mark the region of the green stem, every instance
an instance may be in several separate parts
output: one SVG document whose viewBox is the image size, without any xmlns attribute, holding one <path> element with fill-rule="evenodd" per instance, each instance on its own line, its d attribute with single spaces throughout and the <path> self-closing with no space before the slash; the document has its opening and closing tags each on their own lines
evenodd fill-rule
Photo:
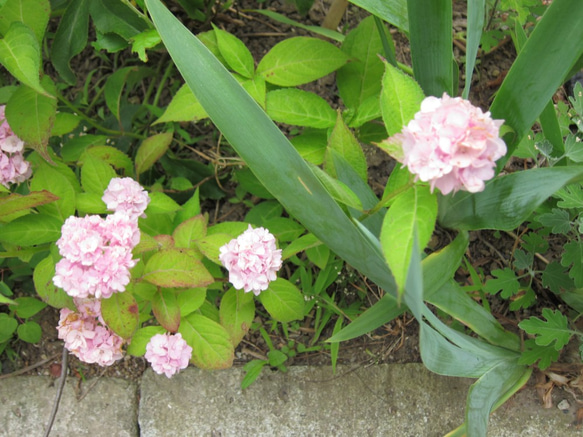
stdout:
<svg viewBox="0 0 583 437">
<path fill-rule="evenodd" d="M 169 77 L 172 71 L 174 66 L 174 62 L 169 62 L 168 61 L 167 66 L 161 79 L 155 95 L 154 97 L 153 106 L 157 106 L 159 101 L 160 96 L 164 88 L 165 84 Z M 162 59 L 164 60 L 167 58 L 165 57 Z"/>
<path fill-rule="evenodd" d="M 79 116 L 92 127 L 100 131 L 109 135 L 118 137 L 125 136 L 140 139 L 144 139 L 147 137 L 142 135 L 136 134 L 132 132 L 125 132 L 109 129 L 104 127 L 98 123 L 97 123 L 90 117 L 81 111 L 75 106 L 61 95 L 60 93 L 56 93 L 58 100 L 70 109 L 77 115 Z"/>
<path fill-rule="evenodd" d="M 357 220 L 361 221 L 372 215 L 376 213 L 382 208 L 389 202 L 405 191 L 414 186 L 414 182 L 408 182 L 407 184 L 385 195 L 373 208 L 369 210 L 364 212 L 364 214 Z"/>
</svg>

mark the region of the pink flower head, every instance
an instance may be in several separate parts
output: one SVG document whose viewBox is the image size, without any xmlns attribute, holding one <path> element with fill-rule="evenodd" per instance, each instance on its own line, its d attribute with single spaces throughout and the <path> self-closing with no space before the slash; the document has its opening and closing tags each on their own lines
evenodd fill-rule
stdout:
<svg viewBox="0 0 583 437">
<path fill-rule="evenodd" d="M 282 263 L 281 256 L 281 250 L 276 248 L 275 237 L 267 230 L 261 227 L 254 230 L 249 224 L 248 229 L 238 237 L 220 248 L 219 259 L 229 272 L 229 280 L 237 290 L 243 289 L 247 292 L 253 291 L 255 295 L 268 288 L 269 282 L 275 280 L 277 271 L 281 268 Z"/>
<path fill-rule="evenodd" d="M 112 364 L 123 357 L 122 349 L 123 339 L 113 332 L 102 323 L 100 313 L 97 317 L 91 313 L 90 307 L 95 308 L 95 302 L 85 302 L 79 313 L 71 311 L 67 308 L 61 309 L 60 319 L 57 327 L 59 339 L 64 340 L 66 348 L 82 361 L 88 363 L 95 363 L 101 366 L 108 366 Z"/>
<path fill-rule="evenodd" d="M 154 371 L 159 374 L 164 374 L 169 378 L 188 366 L 193 350 L 182 337 L 180 333 L 175 334 L 157 334 L 152 337 L 146 347 L 145 359 L 151 364 Z"/>
<path fill-rule="evenodd" d="M 104 219 L 95 215 L 81 218 L 72 216 L 67 219 L 63 225 L 61 238 L 56 242 L 60 253 L 63 257 L 57 264 L 55 269 L 56 273 L 53 279 L 54 284 L 62 289 L 72 297 L 85 298 L 92 296 L 96 298 L 108 298 L 115 292 L 123 292 L 130 279 L 130 270 L 138 262 L 132 258 L 132 250 L 139 241 L 140 236 L 136 220 L 122 214 L 113 214 Z"/>
<path fill-rule="evenodd" d="M 444 194 L 463 190 L 475 193 L 485 189 L 484 181 L 491 179 L 494 175 L 495 161 L 506 153 L 506 145 L 499 136 L 499 129 L 504 120 L 493 120 L 489 112 L 483 113 L 481 109 L 474 106 L 468 101 L 458 97 L 452 98 L 445 94 L 442 98 L 426 97 L 421 104 L 421 109 L 401 132 L 388 140 L 391 142 L 400 143 L 403 153 L 402 163 L 419 179 L 425 182 L 430 182 L 432 191 L 436 186 Z"/>
<path fill-rule="evenodd" d="M 112 178 L 102 198 L 110 211 L 121 212 L 134 218 L 145 217 L 144 212 L 150 201 L 148 193 L 143 189 L 139 183 L 130 178 Z"/>
<path fill-rule="evenodd" d="M 29 179 L 32 173 L 30 163 L 24 159 L 23 153 L 24 143 L 21 139 L 16 136 L 5 119 L 5 106 L 0 106 L 0 183 L 8 188 L 10 184 L 17 184 Z"/>
</svg>

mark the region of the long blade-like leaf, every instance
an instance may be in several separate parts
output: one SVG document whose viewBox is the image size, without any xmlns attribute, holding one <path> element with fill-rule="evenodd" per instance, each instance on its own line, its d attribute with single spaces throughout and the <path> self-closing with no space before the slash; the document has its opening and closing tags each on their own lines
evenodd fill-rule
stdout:
<svg viewBox="0 0 583 437">
<path fill-rule="evenodd" d="M 515 61 L 498 92 L 490 110 L 494 119 L 504 119 L 507 125 L 513 128 L 516 134 L 513 140 L 509 143 L 507 157 L 498 161 L 498 169 L 502 168 L 520 140 L 529 130 L 541 113 L 574 64 L 583 54 L 583 10 L 580 0 L 554 0 L 536 27 Z"/>
<path fill-rule="evenodd" d="M 408 9 L 411 51 L 414 75 L 421 86 L 425 94 L 440 97 L 445 92 L 452 96 L 453 75 L 452 28 L 452 0 L 408 0 Z"/>
<path fill-rule="evenodd" d="M 473 71 L 482 33 L 482 29 L 484 21 L 485 9 L 485 0 L 474 0 L 469 2 L 468 1 L 467 35 L 466 52 L 465 75 L 466 79 L 462 96 L 466 100 L 468 97 L 472 80 Z"/>
</svg>

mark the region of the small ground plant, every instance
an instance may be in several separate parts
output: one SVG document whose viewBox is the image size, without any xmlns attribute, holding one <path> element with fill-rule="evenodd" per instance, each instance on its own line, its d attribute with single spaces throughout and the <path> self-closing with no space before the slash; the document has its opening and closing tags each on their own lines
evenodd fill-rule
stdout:
<svg viewBox="0 0 583 437">
<path fill-rule="evenodd" d="M 283 39 L 257 60 L 242 40 L 214 23 L 195 35 L 175 17 L 210 24 L 213 14 L 229 4 L 177 1 L 181 11 L 169 10 L 160 0 L 6 0 L 0 3 L 0 61 L 7 71 L 0 91 L 0 237 L 3 280 L 1 284 L 0 347 L 5 350 L 14 336 L 28 342 L 38 341 L 40 328 L 33 318 L 46 304 L 60 309 L 59 335 L 68 350 L 84 362 L 109 366 L 126 354 L 145 357 L 156 372 L 171 377 L 191 363 L 206 370 L 231 367 L 236 348 L 251 329 L 258 332 L 270 351 L 247 364 L 244 388 L 254 381 L 266 365 L 285 371 L 287 360 L 302 352 L 327 349 L 335 367 L 340 342 L 371 331 L 408 311 L 419 321 L 421 357 L 430 370 L 445 375 L 477 378 L 468 395 L 465 423 L 452 434 L 486 435 L 488 415 L 527 382 L 535 365 L 546 370 L 573 336 L 582 335 L 571 326 L 583 309 L 580 292 L 583 282 L 582 224 L 581 86 L 567 105 L 553 105 L 553 93 L 583 62 L 583 11 L 574 0 L 554 0 L 550 6 L 535 2 L 468 2 L 464 74 L 471 79 L 479 50 L 487 53 L 500 35 L 483 33 L 486 18 L 498 19 L 503 8 L 511 18 L 508 27 L 496 27 L 512 37 L 518 56 L 487 112 L 468 101 L 472 81 L 468 78 L 458 98 L 458 66 L 453 56 L 452 1 L 440 0 L 380 2 L 361 0 L 352 2 L 372 14 L 344 33 L 304 25 L 324 38 L 301 36 Z M 464 258 L 469 241 L 468 232 L 486 229 L 499 233 L 521 229 L 508 262 L 487 279 Z M 515 312 L 535 305 L 538 289 L 548 289 L 572 309 L 572 314 L 549 308 L 518 323 L 525 337 L 505 328 L 491 313 L 486 295 L 500 294 Z M 357 271 L 385 292 L 380 300 L 361 314 L 364 295 L 349 303 L 332 287 L 341 271 Z M 374 144 L 394 160 L 381 196 L 372 191 L 362 143 Z M 334 72 L 339 102 L 335 107 L 305 86 Z M 409 38 L 413 65 L 398 63 L 388 22 Z M 307 345 L 287 335 L 309 315 L 314 318 L 314 339 Z M 436 252 L 424 253 L 437 224 L 448 231 L 452 241 Z M 245 205 L 243 220 L 219 220 L 218 202 Z M 72 62 L 88 54 L 95 66 L 86 77 L 79 77 Z M 564 243 L 559 259 L 548 261 L 544 256 L 555 235 Z M 466 288 L 455 279 L 461 265 L 471 274 L 474 285 Z M 269 334 L 279 329 L 287 344 L 275 347 Z M 512 157 L 530 161 L 527 169 L 516 171 Z M 325 346 L 317 342 L 328 325 L 333 333 Z M 192 121 L 206 123 L 206 132 L 192 130 Z M 37 293 L 15 297 L 16 288 Z M 227 199 L 226 184 L 237 185 Z M 280 22 L 287 18 L 263 11 Z M 287 137 L 274 122 L 287 127 Z"/>
</svg>

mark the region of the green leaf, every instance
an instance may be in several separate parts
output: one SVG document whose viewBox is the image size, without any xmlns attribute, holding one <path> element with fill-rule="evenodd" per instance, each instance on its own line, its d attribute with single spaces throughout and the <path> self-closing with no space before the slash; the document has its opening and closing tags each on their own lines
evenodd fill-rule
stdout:
<svg viewBox="0 0 583 437">
<path fill-rule="evenodd" d="M 195 122 L 208 117 L 205 111 L 188 86 L 189 85 L 183 84 L 173 97 L 170 103 L 160 118 L 156 120 L 154 124 L 176 121 L 177 122 L 185 122 L 190 121 Z"/>
<path fill-rule="evenodd" d="M 408 0 L 409 36 L 414 75 L 426 95 L 441 97 L 445 91 L 450 97 L 454 95 L 453 88 L 452 15 L 452 2 L 448 0 Z"/>
<path fill-rule="evenodd" d="M 124 67 L 117 70 L 112 74 L 108 76 L 104 88 L 105 101 L 109 109 L 118 121 L 120 121 L 120 111 L 122 92 L 130 75 L 138 70 L 137 67 L 127 66 L 129 67 Z"/>
<path fill-rule="evenodd" d="M 583 187 L 579 184 L 570 184 L 560 189 L 554 193 L 554 197 L 560 198 L 561 200 L 557 202 L 557 206 L 561 208 L 567 209 L 572 208 L 583 208 Z"/>
<path fill-rule="evenodd" d="M 535 341 L 537 345 L 542 346 L 554 345 L 555 350 L 560 351 L 570 340 L 572 333 L 568 328 L 568 322 L 566 317 L 557 310 L 553 311 L 548 308 L 543 308 L 542 314 L 546 321 L 534 317 L 521 321 L 518 326 L 529 334 L 536 336 Z"/>
<path fill-rule="evenodd" d="M 254 61 L 251 53 L 242 41 L 235 36 L 225 31 L 220 29 L 213 25 L 214 32 L 215 32 L 219 49 L 222 55 L 231 69 L 237 73 L 247 78 L 252 78 L 254 74 Z"/>
<path fill-rule="evenodd" d="M 26 319 L 33 316 L 39 312 L 47 306 L 47 304 L 35 298 L 31 297 L 19 297 L 15 299 L 17 305 L 13 306 L 10 306 L 11 310 L 14 310 L 17 316 L 23 319 Z"/>
<path fill-rule="evenodd" d="M 60 75 L 68 84 L 73 85 L 76 83 L 76 77 L 70 66 L 71 59 L 83 50 L 87 44 L 89 19 L 89 0 L 72 0 L 67 7 L 59 23 L 53 42 L 51 50 L 51 61 Z"/>
<path fill-rule="evenodd" d="M 89 10 L 95 26 L 101 34 L 114 33 L 119 35 L 127 41 L 136 35 L 144 31 L 149 27 L 146 21 L 136 14 L 136 10 L 118 0 L 91 0 L 89 6 Z"/>
<path fill-rule="evenodd" d="M 222 265 L 219 259 L 220 249 L 223 246 L 233 239 L 234 237 L 228 234 L 219 233 L 219 234 L 208 235 L 195 241 L 196 247 L 204 256 L 215 263 L 215 264 Z"/>
<path fill-rule="evenodd" d="M 294 241 L 305 232 L 305 228 L 293 219 L 284 217 L 277 217 L 264 222 L 265 227 L 275 236 L 278 242 L 287 242 Z"/>
<path fill-rule="evenodd" d="M 58 200 L 38 207 L 39 212 L 56 217 L 63 222 L 70 216 L 75 214 L 76 201 L 75 203 L 76 195 L 75 190 L 68 180 L 64 175 L 47 164 L 44 163 L 36 169 L 30 184 L 32 190 L 39 191 L 45 188 L 49 188 L 53 196 L 57 197 Z"/>
<path fill-rule="evenodd" d="M 318 128 L 326 128 L 334 126 L 336 119 L 336 113 L 324 99 L 313 93 L 298 89 L 293 88 L 289 89 L 282 89 L 271 91 L 266 94 L 266 112 L 275 121 L 292 125 L 303 126 Z"/>
<path fill-rule="evenodd" d="M 40 341 L 42 336 L 42 330 L 40 326 L 37 322 L 33 321 L 28 321 L 18 326 L 17 331 L 18 338 L 23 341 L 30 343 L 36 343 Z"/>
<path fill-rule="evenodd" d="M 360 22 L 357 28 L 351 31 L 346 37 L 342 45 L 342 50 L 355 60 L 337 70 L 336 78 L 339 94 L 347 108 L 358 110 L 366 99 L 373 97 L 377 102 L 381 89 L 381 80 L 383 76 L 384 68 L 383 63 L 379 57 L 383 50 L 382 42 L 373 16 L 369 16 Z"/>
<path fill-rule="evenodd" d="M 198 215 L 201 214 L 200 199 L 200 195 L 199 188 L 197 188 L 191 198 L 186 201 L 182 206 L 180 210 L 176 214 L 175 219 L 175 223 L 178 224 Z"/>
<path fill-rule="evenodd" d="M 138 329 L 131 338 L 131 342 L 127 348 L 127 353 L 133 356 L 140 357 L 146 354 L 146 347 L 149 342 L 154 335 L 159 334 L 165 334 L 166 332 L 164 328 L 160 326 L 149 326 Z"/>
<path fill-rule="evenodd" d="M 553 208 L 551 212 L 538 215 L 536 218 L 536 220 L 545 226 L 551 228 L 552 233 L 559 234 L 567 234 L 571 231 L 571 227 L 572 223 L 569 214 L 569 212 L 563 209 Z"/>
<path fill-rule="evenodd" d="M 312 234 L 307 234 L 297 239 L 296 239 L 283 249 L 282 254 L 282 259 L 287 259 L 297 254 L 302 251 L 315 247 L 322 245 L 322 242 L 318 240 L 316 236 Z"/>
<path fill-rule="evenodd" d="M 139 58 L 143 63 L 148 62 L 148 57 L 145 49 L 150 49 L 156 46 L 161 43 L 161 39 L 156 29 L 150 29 L 136 35 L 131 38 L 132 46 L 132 53 L 138 53 Z"/>
<path fill-rule="evenodd" d="M 332 177 L 327 173 L 313 164 L 311 167 L 315 174 L 333 198 L 338 202 L 342 204 L 356 209 L 357 210 L 362 211 L 363 207 L 361 202 L 357 195 L 344 183 Z"/>
<path fill-rule="evenodd" d="M 215 281 L 201 262 L 185 249 L 170 249 L 155 253 L 147 262 L 144 271 L 143 278 L 149 282 L 160 287 L 181 287 L 188 288 L 203 287 Z"/>
<path fill-rule="evenodd" d="M 41 52 L 39 42 L 33 31 L 26 25 L 19 21 L 15 21 L 10 24 L 9 30 L 4 34 L 4 38 L 0 40 L 0 63 L 18 80 L 29 87 L 37 93 L 43 95 L 49 95 L 41 85 L 39 76 Z"/>
<path fill-rule="evenodd" d="M 578 288 L 583 288 L 583 241 L 572 241 L 564 245 L 564 252 L 561 261 L 561 265 L 565 267 L 570 267 L 569 272 L 569 277 L 573 278 L 575 282 L 575 286 Z"/>
<path fill-rule="evenodd" d="M 206 288 L 191 288 L 186 290 L 182 289 L 176 289 L 177 293 L 178 291 L 177 299 L 180 310 L 181 317 L 185 317 L 198 309 L 202 306 L 206 298 Z"/>
<path fill-rule="evenodd" d="M 74 304 L 72 298 L 61 289 L 56 287 L 53 282 L 53 278 L 55 274 L 55 263 L 51 255 L 49 255 L 38 263 L 34 269 L 33 278 L 35 289 L 40 298 L 49 305 L 56 308 L 63 308 L 65 307 L 74 308 Z"/>
<path fill-rule="evenodd" d="M 405 33 L 409 33 L 409 21 L 407 9 L 407 0 L 393 0 L 389 2 L 382 0 L 351 0 L 352 3 L 368 11 L 372 14 L 381 18 L 397 27 Z"/>
<path fill-rule="evenodd" d="M 246 293 L 242 290 L 237 290 L 230 288 L 221 299 L 219 313 L 222 326 L 226 329 L 230 336 L 232 344 L 236 347 L 247 333 L 255 316 L 255 305 L 252 293 Z"/>
<path fill-rule="evenodd" d="M 165 329 L 170 332 L 177 332 L 180 325 L 181 316 L 180 309 L 177 300 L 176 293 L 171 290 L 165 289 L 159 289 L 158 293 L 155 294 L 152 300 L 152 311 L 159 324 Z"/>
<path fill-rule="evenodd" d="M 543 286 L 549 288 L 553 292 L 557 294 L 574 288 L 575 286 L 573 280 L 569 277 L 568 272 L 559 262 L 554 261 L 548 264 L 542 274 L 542 280 Z"/>
<path fill-rule="evenodd" d="M 310 163 L 317 165 L 321 165 L 324 161 L 324 158 L 327 145 L 327 135 L 324 130 L 310 129 L 305 129 L 301 134 L 290 139 L 291 143 L 303 159 Z"/>
<path fill-rule="evenodd" d="M 579 43 L 583 38 L 583 11 L 578 0 L 554 0 L 534 29 L 515 61 L 497 93 L 490 109 L 493 119 L 504 119 L 506 124 L 512 128 L 516 134 L 512 141 L 507 142 L 508 152 L 505 158 L 498 160 L 498 169 L 502 168 L 513 153 L 516 145 L 530 129 L 563 81 L 573 65 L 583 55 L 583 45 Z"/>
<path fill-rule="evenodd" d="M 103 318 L 109 328 L 122 338 L 127 339 L 131 338 L 139 325 L 139 309 L 135 299 L 131 293 L 125 292 L 120 293 L 114 293 L 110 298 L 101 300 L 101 310 Z"/>
<path fill-rule="evenodd" d="M 24 196 L 16 193 L 12 193 L 5 197 L 0 198 L 0 221 L 2 220 L 2 216 L 7 216 L 17 212 L 23 211 L 56 201 L 59 198 L 54 194 L 46 190 L 34 191 Z"/>
<path fill-rule="evenodd" d="M 123 170 L 126 176 L 133 176 L 133 163 L 129 156 L 124 153 L 120 150 L 114 147 L 105 145 L 99 145 L 97 146 L 93 146 L 87 149 L 87 153 L 100 159 L 117 169 Z"/>
<path fill-rule="evenodd" d="M 39 93 L 33 89 L 22 85 L 11 97 L 6 106 L 6 117 L 10 126 L 17 136 L 24 141 L 27 145 L 35 150 L 44 158 L 50 162 L 47 151 L 47 145 L 50 135 L 53 122 L 55 118 L 57 103 L 56 99 Z M 54 94 L 55 87 L 51 80 L 48 76 L 44 76 L 42 82 L 43 88 Z"/>
<path fill-rule="evenodd" d="M 474 68 L 482 34 L 482 30 L 484 26 L 485 8 L 485 0 L 475 0 L 468 3 L 467 8 L 467 13 L 468 17 L 467 22 L 466 59 L 465 66 L 465 75 L 466 79 L 462 95 L 463 99 L 468 99 Z"/>
<path fill-rule="evenodd" d="M 583 143 L 574 135 L 568 135 L 565 140 L 565 145 L 564 143 L 565 151 L 565 156 L 569 158 L 573 162 L 579 163 L 583 162 Z"/>
<path fill-rule="evenodd" d="M 415 80 L 408 76 L 404 73 L 387 62 L 385 62 L 385 73 L 382 79 L 382 90 L 380 104 L 384 123 L 388 133 L 391 136 L 401 131 L 403 127 L 407 125 L 409 121 L 413 119 L 415 114 L 419 111 L 424 95 L 422 90 Z"/>
<path fill-rule="evenodd" d="M 507 299 L 518 293 L 520 286 L 520 284 L 513 270 L 509 268 L 502 269 L 504 270 L 497 269 L 492 271 L 492 275 L 496 277 L 487 281 L 484 287 L 485 291 L 491 294 L 495 294 L 501 291 L 501 298 Z"/>
<path fill-rule="evenodd" d="M 154 135 L 144 140 L 139 147 L 135 159 L 136 169 L 136 173 L 140 174 L 152 167 L 154 163 L 164 155 L 168 149 L 172 141 L 173 133 L 171 132 L 166 132 L 164 133 Z"/>
<path fill-rule="evenodd" d="M 360 144 L 346 125 L 339 111 L 337 116 L 336 123 L 329 137 L 326 152 L 325 168 L 327 172 L 333 176 L 337 176 L 337 171 L 335 167 L 332 152 L 335 152 L 347 161 L 348 163 L 363 181 L 368 181 L 366 158 Z"/>
<path fill-rule="evenodd" d="M 202 215 L 198 215 L 183 222 L 175 229 L 172 235 L 174 239 L 176 247 L 180 247 L 189 248 L 193 246 L 193 242 L 206 236 L 206 220 Z"/>
<path fill-rule="evenodd" d="M 420 247 L 417 249 L 422 250 L 430 240 L 434 228 L 437 215 L 437 204 L 435 195 L 431 194 L 428 187 L 414 186 L 397 197 L 384 218 L 380 238 L 381 243 L 385 257 L 394 275 L 397 284 L 402 292 L 407 277 L 408 265 L 412 250 L 414 230 L 418 229 Z"/>
<path fill-rule="evenodd" d="M 86 192 L 102 196 L 104 192 L 107 188 L 112 178 L 117 176 L 113 168 L 103 160 L 93 155 L 94 154 L 85 153 L 82 159 L 84 161 L 81 170 L 81 181 L 83 188 Z"/>
<path fill-rule="evenodd" d="M 274 319 L 280 322 L 285 323 L 295 320 L 301 320 L 304 316 L 304 300 L 303 296 L 297 287 L 290 282 L 282 278 L 279 278 L 269 284 L 269 288 L 261 292 L 260 297 L 261 302 L 265 308 Z"/>
<path fill-rule="evenodd" d="M 201 369 L 213 370 L 216 369 L 223 369 L 231 367 L 234 357 L 234 349 L 228 332 L 220 325 L 207 317 L 194 313 L 183 319 L 179 331 L 185 340 L 193 349 L 191 362 Z"/>
<path fill-rule="evenodd" d="M 63 221 L 53 216 L 42 214 L 28 215 L 20 217 L 9 223 L 0 226 L 0 241 L 22 247 L 54 242 L 60 238 Z"/>
<path fill-rule="evenodd" d="M 266 105 L 266 83 L 264 79 L 260 76 L 255 75 L 250 79 L 246 79 L 243 77 L 235 74 L 235 78 L 239 81 L 242 86 L 257 103 L 264 109 Z"/>
<path fill-rule="evenodd" d="M 555 349 L 554 345 L 550 344 L 545 346 L 539 346 L 534 339 L 527 339 L 524 343 L 525 349 L 518 361 L 518 364 L 529 365 L 534 365 L 538 360 L 538 365 L 539 369 L 544 371 L 546 369 L 554 362 L 558 361 L 560 353 L 559 351 Z"/>
<path fill-rule="evenodd" d="M 339 68 L 348 61 L 348 56 L 335 46 L 325 41 L 319 39 L 306 37 L 293 37 L 284 40 L 274 46 L 263 58 L 257 67 L 257 74 L 262 76 L 267 82 L 281 86 L 296 86 L 310 82 L 325 76 Z"/>
<path fill-rule="evenodd" d="M 11 339 L 13 334 L 17 330 L 18 324 L 16 319 L 5 313 L 0 313 L 0 344 L 6 341 Z"/>
<path fill-rule="evenodd" d="M 261 360 L 252 360 L 248 362 L 242 367 L 246 372 L 241 382 L 241 389 L 243 390 L 248 387 L 257 379 L 261 372 L 261 371 L 266 364 L 268 364 L 267 361 Z"/>
<path fill-rule="evenodd" d="M 572 166 L 568 167 L 541 168 L 522 171 L 495 178 L 487 183 L 484 191 L 477 193 L 458 192 L 454 195 L 439 196 L 439 222 L 443 227 L 468 230 L 489 229 L 510 230 L 514 229 L 526 220 L 534 210 L 556 191 L 563 186 L 577 180 L 583 176 L 583 167 Z M 546 181 L 542 185 L 539 181 Z M 496 210 L 496 214 L 491 213 Z"/>
<path fill-rule="evenodd" d="M 155 214 L 170 213 L 176 211 L 180 209 L 180 205 L 170 197 L 164 193 L 155 191 L 150 193 L 149 192 L 150 202 L 146 210 L 146 214 Z"/>
<path fill-rule="evenodd" d="M 9 30 L 11 22 L 21 22 L 33 30 L 39 44 L 41 44 L 43 40 L 50 15 L 51 7 L 49 0 L 4 0 L 4 4 L 0 10 L 0 33 L 5 35 Z"/>
<path fill-rule="evenodd" d="M 71 113 L 65 112 L 58 112 L 55 117 L 55 119 L 51 131 L 50 136 L 52 137 L 59 136 L 57 137 L 63 136 L 70 133 L 77 128 L 81 120 L 79 116 Z"/>
</svg>

